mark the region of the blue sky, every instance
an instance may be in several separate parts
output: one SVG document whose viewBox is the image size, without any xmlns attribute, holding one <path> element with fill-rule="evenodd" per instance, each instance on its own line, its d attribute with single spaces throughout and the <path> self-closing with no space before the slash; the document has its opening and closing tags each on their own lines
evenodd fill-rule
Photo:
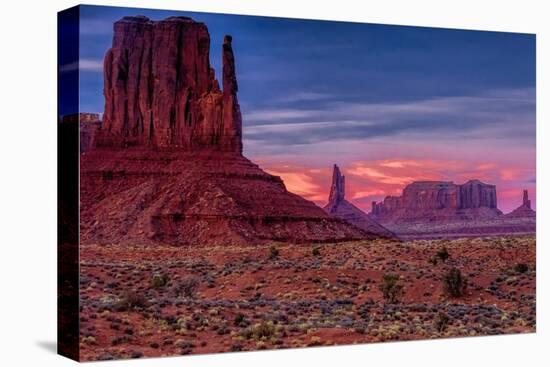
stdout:
<svg viewBox="0 0 550 367">
<path fill-rule="evenodd" d="M 535 131 L 535 35 L 307 20 L 109 7 L 83 6 L 81 10 L 80 37 L 80 59 L 81 111 L 99 112 L 103 110 L 102 59 L 112 40 L 112 23 L 124 16 L 144 15 L 154 20 L 184 14 L 207 24 L 211 37 L 211 62 L 219 78 L 223 35 L 232 34 L 239 85 L 239 98 L 243 115 L 245 155 L 262 162 L 265 168 L 281 173 L 281 166 L 321 169 L 337 162 L 352 169 L 357 162 L 413 159 L 417 161 L 438 158 L 449 161 L 470 160 L 478 165 L 480 156 L 499 167 L 530 167 L 517 177 L 510 190 L 528 185 L 534 192 Z M 61 69 L 69 73 L 75 65 L 64 64 Z M 361 198 L 366 201 L 384 196 L 380 194 Z M 442 178 L 461 179 L 441 172 Z M 499 173 L 486 178 L 495 180 Z"/>
</svg>

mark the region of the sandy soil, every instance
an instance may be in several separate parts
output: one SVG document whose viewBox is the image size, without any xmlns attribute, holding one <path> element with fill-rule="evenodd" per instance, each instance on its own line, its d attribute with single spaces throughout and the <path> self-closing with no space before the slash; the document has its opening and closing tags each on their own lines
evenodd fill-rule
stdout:
<svg viewBox="0 0 550 367">
<path fill-rule="evenodd" d="M 535 236 L 505 237 L 399 242 L 383 240 L 317 245 L 218 246 L 202 247 L 91 245 L 81 246 L 80 340 L 82 360 L 98 360 L 328 345 L 379 342 L 385 341 L 534 332 L 536 327 L 535 306 Z M 458 268 L 468 281 L 464 295 L 452 298 L 444 291 L 443 278 L 451 268 Z M 393 304 L 384 298 L 380 287 L 383 275 L 392 273 L 399 277 L 398 284 L 403 287 L 402 296 Z M 450 256 L 445 262 L 435 254 L 445 246 Z M 527 269 L 518 269 L 517 264 L 527 264 Z"/>
</svg>

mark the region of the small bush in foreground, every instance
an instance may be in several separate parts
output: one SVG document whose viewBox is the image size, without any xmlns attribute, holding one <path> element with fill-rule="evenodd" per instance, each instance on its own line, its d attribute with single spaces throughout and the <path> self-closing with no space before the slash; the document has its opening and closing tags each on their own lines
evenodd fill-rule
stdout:
<svg viewBox="0 0 550 367">
<path fill-rule="evenodd" d="M 114 306 L 116 311 L 127 311 L 135 309 L 142 309 L 148 307 L 148 302 L 146 298 L 142 295 L 134 291 L 130 291 L 125 293 L 121 298 Z"/>
<path fill-rule="evenodd" d="M 312 250 L 312 255 L 315 256 L 320 256 L 321 254 L 320 248 L 318 247 L 314 247 Z"/>
<path fill-rule="evenodd" d="M 519 273 L 524 273 L 528 271 L 529 269 L 527 264 L 521 263 L 519 263 L 515 265 L 514 270 Z"/>
<path fill-rule="evenodd" d="M 451 268 L 448 272 L 443 278 L 443 282 L 444 292 L 448 295 L 454 297 L 459 297 L 463 296 L 467 285 L 467 282 L 465 278 L 462 274 L 460 270 L 456 268 Z"/>
<path fill-rule="evenodd" d="M 271 339 L 275 334 L 275 326 L 272 321 L 263 321 L 247 329 L 243 332 L 243 336 L 248 339 L 254 339 L 259 341 L 263 341 Z"/>
<path fill-rule="evenodd" d="M 165 274 L 155 273 L 152 278 L 151 281 L 151 288 L 158 288 L 163 287 L 169 282 L 169 278 L 168 275 Z"/>
<path fill-rule="evenodd" d="M 436 316 L 434 320 L 434 326 L 437 331 L 441 332 L 445 331 L 450 321 L 450 320 L 449 316 L 445 313 L 443 312 L 439 312 Z"/>
<path fill-rule="evenodd" d="M 183 296 L 187 298 L 192 298 L 194 297 L 199 285 L 199 281 L 194 277 L 191 276 L 184 278 L 176 284 L 175 289 L 176 293 Z"/>
<path fill-rule="evenodd" d="M 397 303 L 401 297 L 403 293 L 403 286 L 397 282 L 399 282 L 399 277 L 394 274 L 385 274 L 382 279 L 382 282 L 379 287 L 383 294 L 384 299 L 389 303 Z"/>
<path fill-rule="evenodd" d="M 446 247 L 444 247 L 437 251 L 436 256 L 441 260 L 444 262 L 450 257 L 450 255 Z"/>
<path fill-rule="evenodd" d="M 270 249 L 270 254 L 269 259 L 276 259 L 279 255 L 279 250 L 274 246 L 273 245 Z"/>
</svg>

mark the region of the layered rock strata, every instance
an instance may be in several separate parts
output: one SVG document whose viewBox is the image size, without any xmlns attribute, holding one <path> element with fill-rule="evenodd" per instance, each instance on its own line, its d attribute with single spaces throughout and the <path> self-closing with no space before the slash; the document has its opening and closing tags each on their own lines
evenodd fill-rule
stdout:
<svg viewBox="0 0 550 367">
<path fill-rule="evenodd" d="M 95 136 L 93 149 L 81 155 L 81 243 L 129 244 L 208 245 L 253 244 L 277 241 L 299 243 L 340 241 L 377 238 L 377 234 L 359 228 L 328 214 L 315 204 L 289 192 L 279 177 L 268 174 L 242 155 L 242 127 L 240 107 L 237 99 L 238 85 L 231 37 L 226 35 L 222 48 L 222 91 L 209 64 L 210 39 L 206 26 L 189 18 L 177 17 L 155 22 L 143 17 L 126 17 L 114 24 L 113 47 L 106 53 L 104 71 L 105 112 L 101 128 Z"/>
<path fill-rule="evenodd" d="M 497 217 L 503 213 L 497 208 L 496 187 L 477 180 L 471 180 L 461 185 L 443 181 L 418 181 L 406 186 L 401 196 L 389 196 L 379 203 L 373 202 L 371 214 L 382 221 L 430 221 L 468 219 L 489 219 Z"/>
<path fill-rule="evenodd" d="M 226 35 L 223 46 L 223 90 L 221 90 L 210 65 L 210 38 L 206 25 L 185 17 L 173 17 L 160 21 L 152 21 L 145 17 L 125 17 L 114 24 L 113 46 L 107 51 L 104 61 L 104 84 L 105 110 L 102 129 L 96 145 L 105 147 L 149 146 L 157 148 L 177 148 L 189 151 L 212 150 L 241 153 L 242 149 L 241 113 L 237 97 L 238 86 L 236 79 L 231 37 Z"/>
</svg>

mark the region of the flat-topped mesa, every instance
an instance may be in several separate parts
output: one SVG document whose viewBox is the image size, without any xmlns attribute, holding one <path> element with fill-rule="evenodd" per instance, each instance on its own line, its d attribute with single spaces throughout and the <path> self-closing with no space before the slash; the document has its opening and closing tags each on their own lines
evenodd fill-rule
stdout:
<svg viewBox="0 0 550 367">
<path fill-rule="evenodd" d="M 344 200 L 345 194 L 345 176 L 342 175 L 340 169 L 335 163 L 333 167 L 333 171 L 332 182 L 329 197 L 328 202 L 329 200 L 329 205 L 336 205 Z"/>
<path fill-rule="evenodd" d="M 209 60 L 210 38 L 206 25 L 186 17 L 171 17 L 161 21 L 151 21 L 146 16 L 123 17 L 115 23 L 112 47 L 107 51 L 104 61 L 104 83 L 105 109 L 102 127 L 96 140 L 96 147 L 121 148 L 132 146 L 144 146 L 163 149 L 179 149 L 187 151 L 207 150 L 242 153 L 242 123 L 240 109 L 237 98 L 237 86 L 234 57 L 230 37 L 226 35 L 222 49 L 223 71 L 223 93 L 220 89 Z"/>
<path fill-rule="evenodd" d="M 484 183 L 478 180 L 471 180 L 461 185 L 445 181 L 417 181 L 410 184 L 405 187 L 401 196 L 389 196 L 379 203 L 372 203 L 372 214 L 379 219 L 402 220 L 428 219 L 432 220 L 445 219 L 458 219 L 474 216 L 495 217 L 501 214 L 497 207 L 496 186 Z"/>
</svg>

